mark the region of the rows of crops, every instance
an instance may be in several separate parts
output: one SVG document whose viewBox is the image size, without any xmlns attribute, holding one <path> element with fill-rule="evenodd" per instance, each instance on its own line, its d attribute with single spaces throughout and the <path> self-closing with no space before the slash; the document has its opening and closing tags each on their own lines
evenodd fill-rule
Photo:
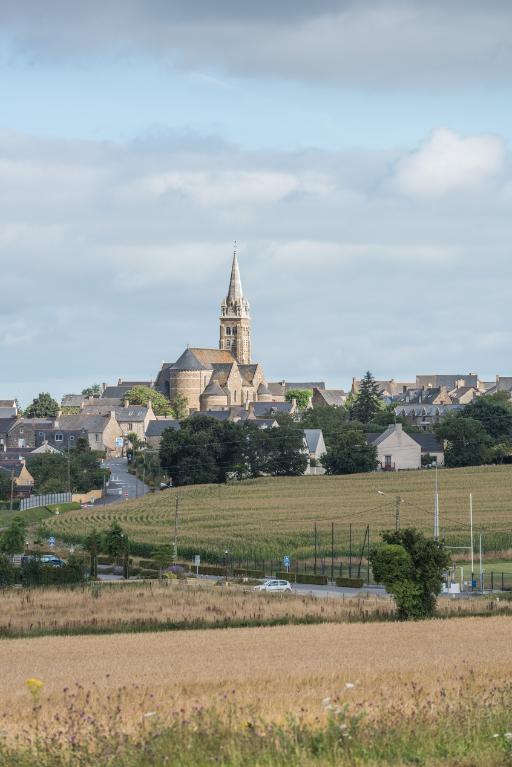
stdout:
<svg viewBox="0 0 512 767">
<path fill-rule="evenodd" d="M 227 548 L 233 557 L 262 558 L 279 557 L 286 553 L 299 560 L 314 556 L 314 526 L 316 521 L 318 555 L 330 556 L 332 524 L 334 522 L 334 543 L 336 556 L 348 554 L 350 522 L 354 546 L 360 546 L 369 523 L 373 540 L 382 529 L 395 526 L 396 495 L 401 496 L 400 517 L 402 526 L 411 525 L 430 533 L 433 527 L 434 489 L 435 476 L 433 470 L 331 477 L 268 478 L 225 485 L 196 486 L 170 490 L 120 504 L 69 512 L 48 522 L 57 534 L 81 537 L 94 527 L 104 529 L 116 519 L 128 533 L 132 540 L 152 546 L 173 540 L 176 492 L 179 492 L 179 534 L 180 552 L 183 556 L 198 552 L 211 561 L 218 560 Z M 512 466 L 439 470 L 440 529 L 448 544 L 463 546 L 469 544 L 469 492 L 473 494 L 475 533 L 483 529 L 485 549 L 502 550 L 512 548 Z"/>
</svg>

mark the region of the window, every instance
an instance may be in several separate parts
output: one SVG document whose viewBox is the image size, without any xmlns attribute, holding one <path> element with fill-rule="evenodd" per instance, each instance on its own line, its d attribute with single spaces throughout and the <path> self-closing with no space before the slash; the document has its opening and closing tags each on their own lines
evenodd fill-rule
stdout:
<svg viewBox="0 0 512 767">
<path fill-rule="evenodd" d="M 390 455 L 385 455 L 385 467 L 390 468 L 392 463 L 392 456 Z"/>
<path fill-rule="evenodd" d="M 133 426 L 132 423 L 128 423 L 128 430 L 131 432 L 133 430 Z"/>
<path fill-rule="evenodd" d="M 101 435 L 98 433 L 96 433 L 95 436 L 95 440 L 96 442 L 100 442 L 101 440 Z"/>
<path fill-rule="evenodd" d="M 232 328 L 232 334 L 235 335 L 237 334 L 237 328 L 236 326 Z"/>
<path fill-rule="evenodd" d="M 70 435 L 69 437 L 69 441 L 72 442 L 75 440 L 75 436 L 74 435 Z"/>
<path fill-rule="evenodd" d="M 225 331 L 227 336 L 231 335 L 231 329 L 230 327 L 226 327 Z"/>
<path fill-rule="evenodd" d="M 55 441 L 58 442 L 63 442 L 63 434 L 61 433 L 56 433 L 54 437 Z"/>
<path fill-rule="evenodd" d="M 25 448 L 25 439 L 23 438 L 19 438 L 18 441 L 18 448 Z"/>
</svg>

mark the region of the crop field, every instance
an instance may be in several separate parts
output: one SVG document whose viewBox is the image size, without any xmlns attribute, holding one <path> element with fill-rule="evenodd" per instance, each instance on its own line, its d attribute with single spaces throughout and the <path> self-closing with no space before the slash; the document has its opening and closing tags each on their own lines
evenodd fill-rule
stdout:
<svg viewBox="0 0 512 767">
<path fill-rule="evenodd" d="M 49 637 L 0 641 L 0 724 L 5 744 L 17 733 L 24 739 L 37 738 L 43 744 L 41 765 L 62 764 L 48 759 L 60 747 L 77 749 L 81 739 L 88 743 L 82 764 L 95 764 L 94 740 L 109 753 L 103 764 L 162 764 L 170 761 L 115 760 L 115 742 L 133 733 L 154 740 L 151 728 L 174 727 L 167 753 L 172 754 L 177 738 L 197 733 L 208 742 L 208 759 L 186 761 L 186 765 L 207 763 L 213 751 L 209 738 L 215 736 L 216 749 L 223 748 L 224 738 L 250 738 L 262 750 L 274 731 L 278 737 L 272 761 L 224 760 L 221 764 L 375 764 L 369 759 L 353 759 L 353 748 L 375 749 L 378 737 L 387 755 L 386 764 L 505 764 L 511 699 L 512 649 L 510 638 L 512 618 L 501 616 L 403 623 L 334 624 L 79 637 Z M 305 742 L 308 728 L 334 727 L 336 760 L 297 759 L 298 751 L 279 761 L 279 751 L 289 747 L 284 739 L 290 735 L 297 749 L 299 733 Z M 435 742 L 446 759 L 420 759 L 417 752 L 428 751 Z M 217 712 L 213 720 L 206 714 L 213 709 Z M 341 742 L 350 735 L 355 744 Z M 298 729 L 289 723 L 295 715 Z M 186 748 L 178 756 L 185 761 Z"/>
<path fill-rule="evenodd" d="M 348 552 L 349 524 L 352 523 L 354 549 L 361 545 L 366 525 L 370 524 L 372 540 L 376 539 L 380 530 L 395 527 L 395 496 L 401 496 L 400 515 L 402 526 L 413 525 L 430 534 L 433 528 L 434 488 L 434 471 L 411 471 L 328 477 L 266 478 L 224 485 L 193 486 L 169 490 L 120 504 L 71 512 L 49 520 L 48 524 L 56 534 L 78 539 L 93 528 L 105 529 L 116 519 L 134 541 L 152 546 L 172 541 L 176 496 L 179 492 L 179 535 L 180 555 L 188 558 L 199 552 L 207 561 L 221 561 L 225 549 L 232 558 L 262 559 L 279 558 L 286 554 L 295 559 L 312 559 L 314 552 L 314 522 L 318 531 L 318 554 L 327 557 L 331 555 L 331 526 L 334 522 L 334 556 L 346 556 Z M 469 493 L 473 494 L 475 532 L 484 531 L 484 550 L 499 552 L 512 548 L 512 466 L 494 466 L 439 470 L 440 518 L 440 534 L 451 545 L 465 546 L 469 545 Z"/>
<path fill-rule="evenodd" d="M 290 624 L 338 623 L 387 620 L 393 618 L 394 602 L 388 597 L 369 595 L 346 597 L 319 598 L 305 594 L 269 594 L 253 591 L 249 588 L 231 584 L 227 587 L 215 585 L 210 581 L 187 584 L 180 581 L 128 583 L 95 584 L 70 588 L 44 588 L 0 591 L 0 638 L 60 634 L 78 634 L 218 627 Z M 512 603 L 507 600 L 472 598 L 461 600 L 439 598 L 439 613 L 444 616 L 507 613 L 512 612 Z"/>
</svg>

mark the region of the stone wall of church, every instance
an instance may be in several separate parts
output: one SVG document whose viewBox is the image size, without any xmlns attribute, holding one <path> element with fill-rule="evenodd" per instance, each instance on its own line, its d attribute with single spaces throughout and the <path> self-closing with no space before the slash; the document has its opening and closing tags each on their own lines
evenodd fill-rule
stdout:
<svg viewBox="0 0 512 767">
<path fill-rule="evenodd" d="M 170 370 L 169 377 L 169 382 L 170 398 L 171 402 L 177 394 L 184 395 L 187 399 L 189 409 L 200 410 L 200 397 L 207 383 L 203 385 L 204 375 L 201 371 L 184 371 L 180 370 L 176 371 Z"/>
</svg>

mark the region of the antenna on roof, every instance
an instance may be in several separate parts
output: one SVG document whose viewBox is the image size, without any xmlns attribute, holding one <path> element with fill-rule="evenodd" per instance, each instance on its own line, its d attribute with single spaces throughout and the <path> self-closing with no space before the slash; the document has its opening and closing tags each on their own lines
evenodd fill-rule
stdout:
<svg viewBox="0 0 512 767">
<path fill-rule="evenodd" d="M 234 244 L 234 248 L 233 255 L 236 256 L 237 250 L 237 242 L 235 239 Z"/>
</svg>

